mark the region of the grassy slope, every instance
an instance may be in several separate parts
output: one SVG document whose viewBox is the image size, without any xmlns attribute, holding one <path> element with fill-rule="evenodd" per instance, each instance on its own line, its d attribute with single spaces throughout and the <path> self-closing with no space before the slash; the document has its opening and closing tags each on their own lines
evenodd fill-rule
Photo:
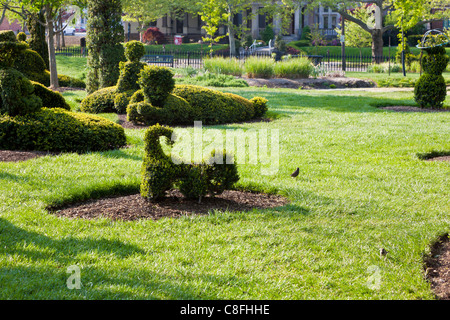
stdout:
<svg viewBox="0 0 450 320">
<path fill-rule="evenodd" d="M 206 216 L 133 222 L 114 222 L 102 219 L 93 221 L 62 219 L 48 214 L 44 209 L 47 205 L 98 197 L 108 194 L 134 192 L 138 190 L 143 151 L 143 131 L 126 130 L 132 147 L 121 150 L 81 155 L 71 154 L 41 158 L 21 163 L 0 163 L 0 260 L 1 276 L 0 299 L 323 299 L 429 299 L 433 297 L 428 284 L 423 278 L 422 259 L 432 241 L 439 235 L 449 231 L 449 163 L 419 161 L 416 154 L 434 151 L 450 151 L 449 134 L 450 114 L 385 112 L 370 106 L 376 104 L 413 104 L 411 93 L 317 92 L 249 88 L 228 90 L 249 97 L 259 95 L 270 99 L 270 111 L 282 116 L 273 122 L 220 126 L 215 129 L 280 129 L 280 170 L 275 176 L 261 177 L 259 166 L 239 165 L 240 188 L 272 191 L 288 196 L 293 204 L 275 210 L 255 210 L 249 213 L 214 212 Z M 70 290 L 66 288 L 67 268 L 72 265 L 81 267 L 82 290 Z M 377 249 L 382 246 L 391 252 L 386 260 L 380 259 Z M 379 289 L 367 286 L 373 277 L 380 276 Z M 297 166 L 301 174 L 294 180 L 289 175 Z"/>
</svg>

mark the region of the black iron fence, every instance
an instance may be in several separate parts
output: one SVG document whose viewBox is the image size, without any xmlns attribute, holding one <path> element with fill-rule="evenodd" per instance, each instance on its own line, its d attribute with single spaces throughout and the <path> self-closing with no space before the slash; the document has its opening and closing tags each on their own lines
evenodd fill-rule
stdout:
<svg viewBox="0 0 450 320">
<path fill-rule="evenodd" d="M 375 57 L 364 55 L 347 55 L 343 56 L 339 54 L 327 54 L 325 55 L 314 55 L 308 56 L 312 61 L 316 67 L 321 68 L 323 72 L 343 71 L 366 72 L 368 67 L 376 63 L 388 63 L 395 64 L 395 56 L 385 56 Z M 198 69 L 203 67 L 203 59 L 211 57 L 230 57 L 230 50 L 222 50 L 214 51 L 211 55 L 208 49 L 194 51 L 172 50 L 152 50 L 146 47 L 146 57 L 155 57 L 155 59 L 148 59 L 146 60 L 157 61 L 159 56 L 173 56 L 173 61 L 168 62 L 167 66 L 177 68 L 190 67 Z M 57 49 L 55 54 L 74 57 L 87 57 L 88 52 L 86 47 L 68 47 L 67 48 Z M 265 51 L 242 51 L 235 57 L 244 60 L 251 56 L 264 57 L 272 57 L 272 53 L 269 49 Z M 162 62 L 157 62 L 160 66 Z"/>
<path fill-rule="evenodd" d="M 338 71 L 367 72 L 369 66 L 373 65 L 375 63 L 388 63 L 395 64 L 395 56 L 390 56 L 386 55 L 373 57 L 365 55 L 344 55 L 346 56 L 338 55 L 329 54 L 322 56 L 320 67 L 326 72 Z"/>
</svg>

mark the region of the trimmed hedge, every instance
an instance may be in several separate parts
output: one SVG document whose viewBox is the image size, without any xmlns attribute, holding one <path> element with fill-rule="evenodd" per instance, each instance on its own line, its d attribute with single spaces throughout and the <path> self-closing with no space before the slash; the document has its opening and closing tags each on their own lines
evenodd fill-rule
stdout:
<svg viewBox="0 0 450 320">
<path fill-rule="evenodd" d="M 67 110 L 70 110 L 70 106 L 59 92 L 52 90 L 37 82 L 31 81 L 34 87 L 34 94 L 39 97 L 42 101 L 42 106 L 48 108 L 59 108 Z"/>
<path fill-rule="evenodd" d="M 50 72 L 46 68 L 45 62 L 41 56 L 35 51 L 30 49 L 27 49 L 22 52 L 18 54 L 14 62 L 13 67 L 24 74 L 27 78 L 33 81 L 38 82 L 46 86 L 50 86 Z M 68 87 L 85 88 L 86 84 L 82 80 L 65 75 L 61 74 L 58 74 L 59 85 L 62 87 Z"/>
<path fill-rule="evenodd" d="M 121 126 L 101 117 L 72 112 L 61 109 L 53 109 L 43 108 L 42 110 L 22 116 L 11 117 L 7 115 L 0 116 L 0 149 L 15 150 L 29 150 L 63 152 L 77 152 L 102 151 L 114 149 L 122 147 L 126 144 L 126 138 L 124 130 Z"/>
<path fill-rule="evenodd" d="M 136 62 L 140 60 L 145 54 L 145 47 L 143 43 L 139 41 L 133 40 L 126 43 L 125 44 L 125 51 L 124 53 L 127 60 L 131 62 Z"/>
<path fill-rule="evenodd" d="M 84 99 L 82 101 L 79 109 L 83 112 L 94 113 L 98 113 L 115 112 L 114 101 L 117 90 L 117 86 L 113 86 L 111 87 L 103 88 L 89 95 Z"/>
<path fill-rule="evenodd" d="M 423 50 L 428 54 L 423 57 L 422 62 L 424 73 L 418 80 L 415 85 L 414 94 L 415 101 L 418 103 L 421 108 L 442 108 L 447 94 L 445 79 L 443 78 L 442 73 L 446 68 L 449 61 L 449 57 L 446 54 L 445 48 L 441 46 L 436 46 Z"/>
<path fill-rule="evenodd" d="M 145 99 L 152 103 L 155 106 L 161 107 L 164 105 L 164 101 L 173 90 L 175 83 L 173 78 L 174 74 L 170 69 L 166 67 L 156 66 L 150 65 L 152 66 L 145 66 L 143 70 L 140 73 L 138 82 L 144 93 Z"/>
<path fill-rule="evenodd" d="M 414 90 L 415 100 L 421 108 L 442 108 L 444 101 L 446 97 L 446 85 L 445 80 L 442 75 L 429 74 L 425 73 L 416 82 Z"/>
<path fill-rule="evenodd" d="M 192 107 L 200 112 L 198 119 L 192 119 L 201 121 L 205 124 L 216 124 L 245 121 L 253 118 L 254 114 L 251 114 L 246 105 L 241 103 L 243 98 L 235 99 L 230 95 L 221 92 L 198 86 L 192 85 L 176 85 L 173 91 L 174 94 L 183 98 L 192 105 Z"/>
<path fill-rule="evenodd" d="M 130 104 L 127 106 L 127 120 L 136 123 L 143 123 L 147 125 L 153 125 L 158 123 L 171 124 L 190 124 L 199 117 L 195 109 L 184 99 L 170 93 L 162 107 L 157 107 L 146 101 Z"/>
<path fill-rule="evenodd" d="M 0 69 L 0 114 L 7 114 L 10 116 L 23 115 L 38 111 L 42 106 L 42 100 L 34 94 L 34 86 L 22 73 L 12 68 Z"/>
<path fill-rule="evenodd" d="M 146 64 L 139 61 L 132 62 L 128 61 L 126 62 L 120 62 L 119 66 L 120 74 L 119 79 L 117 85 L 119 93 L 120 92 L 131 90 L 135 91 L 140 89 L 138 82 L 140 73 L 144 68 Z"/>
<path fill-rule="evenodd" d="M 180 192 L 187 198 L 201 200 L 201 197 L 209 193 L 212 195 L 221 194 L 224 190 L 229 189 L 239 180 L 236 164 L 226 164 L 226 159 L 231 156 L 226 154 L 225 150 L 216 156 L 215 151 L 212 152 L 210 159 L 204 161 L 200 164 L 174 163 L 171 156 L 164 153 L 163 149 L 160 142 L 160 137 L 165 137 L 169 145 L 173 145 L 174 141 L 172 139 L 173 129 L 169 127 L 157 124 L 147 129 L 144 136 L 145 150 L 144 159 L 141 170 L 141 182 L 140 191 L 142 197 L 152 200 L 157 200 L 165 196 L 165 192 L 175 186 L 179 188 Z M 221 159 L 223 163 L 218 164 L 211 159 Z"/>
</svg>

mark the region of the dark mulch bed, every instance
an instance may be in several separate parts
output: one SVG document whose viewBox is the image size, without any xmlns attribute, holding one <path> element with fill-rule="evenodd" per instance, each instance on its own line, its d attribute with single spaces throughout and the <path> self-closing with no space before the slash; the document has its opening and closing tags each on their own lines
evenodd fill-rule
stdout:
<svg viewBox="0 0 450 320">
<path fill-rule="evenodd" d="M 289 200 L 284 197 L 277 195 L 230 190 L 225 191 L 223 194 L 215 197 L 203 197 L 201 203 L 196 200 L 186 200 L 178 190 L 171 190 L 164 199 L 157 202 L 151 202 L 144 199 L 138 194 L 93 200 L 84 203 L 72 205 L 61 208 L 49 208 L 49 212 L 62 217 L 92 219 L 103 217 L 115 220 L 159 219 L 165 217 L 171 217 L 176 218 L 184 215 L 201 214 L 205 214 L 212 210 L 227 211 L 249 211 L 254 208 L 261 209 L 271 208 L 283 206 L 289 203 Z"/>
<path fill-rule="evenodd" d="M 296 89 L 300 88 L 305 89 L 329 89 L 336 88 L 340 89 L 355 88 L 371 88 L 376 86 L 373 81 L 361 79 L 342 77 L 327 77 L 315 78 L 297 79 L 275 78 L 267 79 L 242 77 L 251 86 L 257 87 L 278 88 L 289 88 Z"/>
<path fill-rule="evenodd" d="M 125 114 L 118 114 L 118 124 L 122 126 L 123 128 L 128 129 L 144 129 L 148 128 L 148 126 L 143 124 L 135 124 L 127 120 L 127 115 Z M 259 118 L 257 119 L 253 119 L 248 121 L 242 122 L 240 123 L 246 123 L 265 122 L 269 122 L 273 120 L 269 118 Z M 179 127 L 185 127 L 183 126 L 176 126 Z"/>
<path fill-rule="evenodd" d="M 380 107 L 380 109 L 391 110 L 391 111 L 402 112 L 450 112 L 450 109 L 428 109 L 411 106 L 389 106 L 385 107 Z"/>
<path fill-rule="evenodd" d="M 426 160 L 429 161 L 446 161 L 450 162 L 450 155 L 448 156 L 440 156 L 428 159 Z"/>
<path fill-rule="evenodd" d="M 432 247 L 430 256 L 425 261 L 425 272 L 426 278 L 430 283 L 432 289 L 436 295 L 438 299 L 445 300 L 450 300 L 450 242 L 447 234 L 440 238 Z"/>
<path fill-rule="evenodd" d="M 38 157 L 40 157 L 49 155 L 53 155 L 56 153 L 52 153 L 44 151 L 18 151 L 4 150 L 0 150 L 0 161 L 3 162 L 13 162 L 24 161 Z"/>
</svg>

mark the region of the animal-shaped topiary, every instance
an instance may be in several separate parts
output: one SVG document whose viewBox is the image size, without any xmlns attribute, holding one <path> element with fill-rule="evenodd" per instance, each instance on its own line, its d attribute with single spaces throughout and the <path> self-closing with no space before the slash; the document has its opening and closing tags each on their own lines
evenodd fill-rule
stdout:
<svg viewBox="0 0 450 320">
<path fill-rule="evenodd" d="M 239 179 L 235 163 L 228 164 L 226 160 L 231 158 L 231 155 L 227 154 L 225 150 L 217 154 L 213 151 L 211 158 L 199 164 L 187 164 L 178 159 L 174 162 L 172 156 L 165 154 L 160 143 L 160 137 L 165 137 L 166 141 L 169 145 L 173 145 L 175 141 L 173 138 L 173 129 L 168 127 L 157 124 L 147 129 L 144 139 L 145 145 L 145 154 L 141 172 L 141 184 L 140 188 L 141 196 L 150 200 L 157 200 L 164 197 L 164 193 L 176 185 L 180 191 L 186 198 L 199 199 L 207 194 L 215 195 L 221 193 L 225 190 L 231 188 Z M 215 161 L 219 159 L 223 161 Z"/>
<path fill-rule="evenodd" d="M 146 64 L 140 61 L 145 53 L 145 46 L 139 41 L 132 40 L 126 43 L 125 46 L 125 56 L 128 60 L 125 62 L 119 62 L 119 68 L 120 72 L 119 79 L 117 83 L 117 88 L 116 95 L 114 99 L 114 107 L 117 111 L 117 112 L 122 114 L 126 112 L 126 108 L 133 93 L 140 89 L 138 82 L 139 74 Z"/>
<path fill-rule="evenodd" d="M 42 100 L 34 94 L 34 85 L 23 74 L 12 67 L 17 56 L 29 46 L 26 43 L 17 41 L 16 37 L 13 31 L 1 31 L 0 36 L 0 114 L 7 114 L 11 116 L 22 115 L 37 111 L 42 107 Z"/>
<path fill-rule="evenodd" d="M 445 48 L 442 46 L 430 46 L 432 47 L 422 49 L 427 53 L 422 59 L 422 65 L 424 73 L 416 83 L 414 91 L 414 98 L 421 108 L 442 108 L 447 93 L 445 80 L 442 75 L 446 68 L 450 58 L 446 54 Z"/>
</svg>

